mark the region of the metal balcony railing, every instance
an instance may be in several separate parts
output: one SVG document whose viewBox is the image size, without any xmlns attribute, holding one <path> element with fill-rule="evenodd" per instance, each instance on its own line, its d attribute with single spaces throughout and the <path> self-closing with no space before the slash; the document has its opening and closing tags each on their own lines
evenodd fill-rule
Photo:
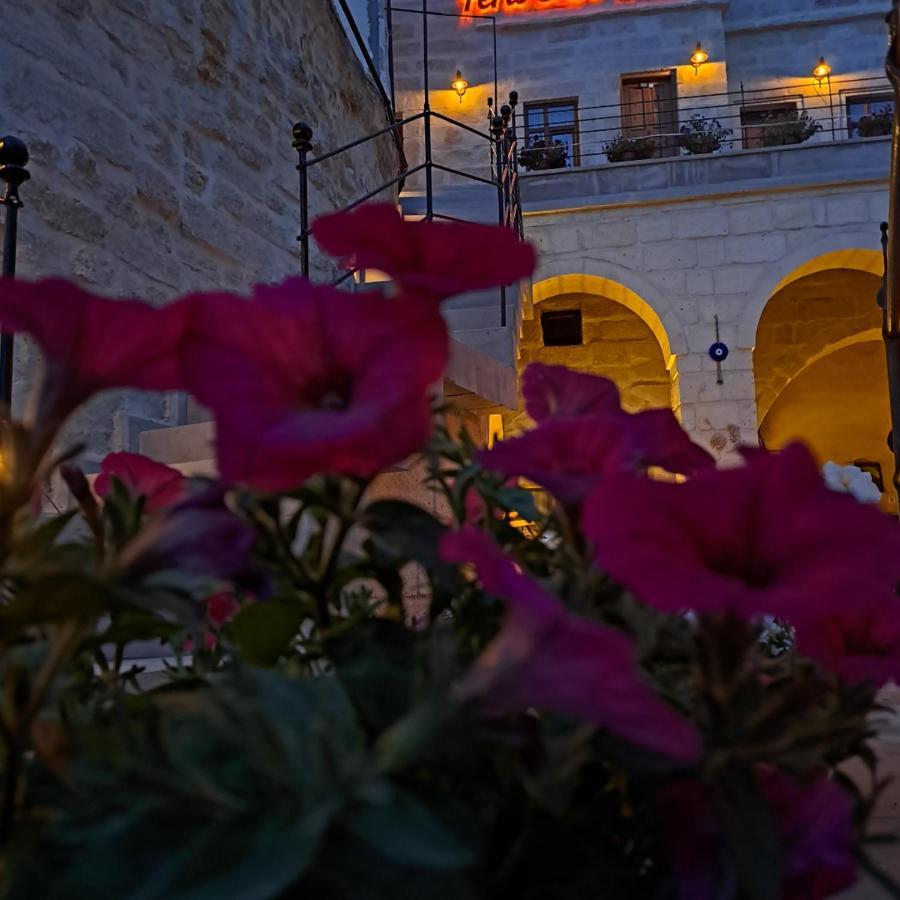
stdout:
<svg viewBox="0 0 900 900">
<path fill-rule="evenodd" d="M 649 81 L 640 101 L 579 107 L 565 141 L 569 151 L 563 167 L 557 163 L 551 168 L 603 165 L 607 163 L 762 148 L 825 141 L 843 140 L 888 133 L 890 116 L 877 116 L 879 112 L 892 113 L 894 101 L 886 78 L 873 76 L 843 79 L 789 87 L 753 89 L 720 92 L 660 97 Z M 543 133 L 540 128 L 529 128 L 526 121 L 523 144 L 527 148 L 537 141 L 552 142 L 554 135 Z M 554 122 L 553 131 L 565 131 L 567 123 Z"/>
</svg>

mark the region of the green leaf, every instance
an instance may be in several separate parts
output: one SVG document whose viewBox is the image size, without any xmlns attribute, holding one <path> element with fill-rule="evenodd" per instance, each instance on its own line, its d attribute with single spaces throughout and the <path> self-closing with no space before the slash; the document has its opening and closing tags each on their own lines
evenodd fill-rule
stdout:
<svg viewBox="0 0 900 900">
<path fill-rule="evenodd" d="M 390 788 L 383 804 L 366 804 L 356 809 L 345 821 L 349 830 L 376 850 L 389 861 L 406 866 L 429 869 L 450 870 L 464 868 L 474 862 L 473 849 L 451 832 L 412 794 L 399 788 Z"/>
<path fill-rule="evenodd" d="M 409 708 L 413 699 L 416 668 L 416 637 L 402 625 L 383 619 L 369 619 L 361 622 L 329 638 L 326 642 L 326 651 L 346 692 L 358 710 L 365 725 L 377 732 L 381 732 L 402 716 Z"/>
<path fill-rule="evenodd" d="M 410 562 L 417 562 L 425 569 L 431 582 L 433 593 L 432 616 L 446 608 L 463 587 L 464 582 L 457 566 L 444 562 L 439 555 L 439 543 L 447 528 L 438 519 L 419 507 L 399 500 L 381 500 L 368 505 L 363 515 L 363 525 L 371 532 L 366 546 L 377 565 L 385 569 L 398 567 Z"/>
<path fill-rule="evenodd" d="M 769 805 L 751 767 L 733 763 L 716 780 L 717 801 L 722 828 L 743 894 L 750 900 L 778 900 L 781 896 L 782 875 L 781 850 L 776 827 Z"/>
<path fill-rule="evenodd" d="M 254 665 L 272 668 L 287 649 L 298 632 L 302 623 L 302 613 L 297 605 L 278 601 L 269 601 L 247 605 L 238 613 L 229 625 L 228 633 L 241 651 L 247 661 Z"/>
<path fill-rule="evenodd" d="M 6 618 L 18 623 L 43 623 L 76 619 L 86 621 L 101 615 L 107 607 L 109 596 L 104 584 L 88 576 L 75 572 L 53 574 L 31 582 L 16 592 L 3 611 Z"/>
</svg>

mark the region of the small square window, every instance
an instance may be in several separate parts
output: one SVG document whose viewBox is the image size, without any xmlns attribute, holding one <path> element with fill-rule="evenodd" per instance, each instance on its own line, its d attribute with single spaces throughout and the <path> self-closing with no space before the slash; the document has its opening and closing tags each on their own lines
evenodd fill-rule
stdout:
<svg viewBox="0 0 900 900">
<path fill-rule="evenodd" d="M 561 310 L 543 313 L 541 319 L 544 346 L 578 346 L 583 343 L 582 314 L 580 310 Z"/>
</svg>

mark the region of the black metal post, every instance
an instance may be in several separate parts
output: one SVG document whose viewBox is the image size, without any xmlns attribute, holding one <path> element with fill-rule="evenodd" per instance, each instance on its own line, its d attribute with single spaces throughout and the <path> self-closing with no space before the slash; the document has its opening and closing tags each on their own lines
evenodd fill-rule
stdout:
<svg viewBox="0 0 900 900">
<path fill-rule="evenodd" d="M 396 120 L 395 66 L 393 40 L 393 10 L 390 0 L 386 0 L 385 5 L 387 48 L 388 74 L 390 85 L 390 102 L 394 118 Z"/>
<path fill-rule="evenodd" d="M 426 220 L 432 220 L 434 213 L 432 140 L 430 97 L 429 49 L 429 23 L 428 0 L 422 0 L 423 67 L 424 113 L 424 139 L 426 194 Z"/>
<path fill-rule="evenodd" d="M 299 233 L 301 274 L 305 277 L 309 277 L 310 260 L 309 247 L 309 208 L 308 185 L 308 162 L 307 157 L 312 148 L 311 142 L 313 134 L 311 127 L 307 123 L 299 122 L 292 127 L 293 145 L 299 156 L 297 168 L 299 175 L 300 221 L 300 235 Z"/>
<path fill-rule="evenodd" d="M 895 100 L 892 134 L 892 149 L 889 204 L 889 229 L 882 229 L 886 261 L 883 298 L 883 332 L 886 354 L 891 420 L 892 448 L 895 459 L 895 466 L 892 482 L 900 504 L 900 297 L 897 292 L 900 281 L 900 244 L 897 239 L 900 227 L 900 27 L 900 2 L 893 0 L 890 18 L 890 43 L 886 61 L 886 74 L 892 86 Z"/>
<path fill-rule="evenodd" d="M 6 209 L 5 216 L 2 276 L 6 278 L 15 278 L 16 263 L 18 211 L 23 204 L 19 196 L 19 187 L 31 177 L 26 167 L 29 157 L 25 143 L 19 139 L 11 136 L 0 138 L 0 179 L 6 184 L 2 202 Z M 0 330 L 0 402 L 8 411 L 11 407 L 12 401 L 13 365 L 14 341 L 13 335 Z"/>
<path fill-rule="evenodd" d="M 831 122 L 832 139 L 836 141 L 836 127 L 832 83 L 831 77 L 830 73 L 827 77 L 829 98 L 829 106 Z"/>
<path fill-rule="evenodd" d="M 504 191 L 504 148 L 503 144 L 504 124 L 502 116 L 498 115 L 493 118 L 492 127 L 495 145 L 497 176 L 498 204 L 498 222 L 500 226 L 504 226 L 505 214 Z M 501 327 L 507 327 L 506 287 L 500 286 Z"/>
</svg>

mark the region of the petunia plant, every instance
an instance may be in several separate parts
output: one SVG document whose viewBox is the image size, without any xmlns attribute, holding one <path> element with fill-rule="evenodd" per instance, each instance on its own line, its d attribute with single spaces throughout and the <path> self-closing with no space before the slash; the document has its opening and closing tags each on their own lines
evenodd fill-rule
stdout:
<svg viewBox="0 0 900 900">
<path fill-rule="evenodd" d="M 894 520 L 827 484 L 809 452 L 798 444 L 776 455 L 748 448 L 742 467 L 720 472 L 668 409 L 627 414 L 611 381 L 557 367 L 532 365 L 520 380 L 531 431 L 485 449 L 456 426 L 437 389 L 450 353 L 440 302 L 454 294 L 509 283 L 531 274 L 535 253 L 506 229 L 405 221 L 388 206 L 322 219 L 312 233 L 349 267 L 376 268 L 391 277 L 377 292 L 345 293 L 297 279 L 257 287 L 250 298 L 217 292 L 187 295 L 161 308 L 93 296 L 64 281 L 0 281 L 0 323 L 35 337 L 45 356 L 45 373 L 22 421 L 3 420 L 0 519 L 0 896 L 24 900 L 112 897 L 123 900 L 385 900 L 402 897 L 436 900 L 815 900 L 835 895 L 865 876 L 889 897 L 900 890 L 870 859 L 872 845 L 885 842 L 872 817 L 884 785 L 875 751 L 881 687 L 900 677 L 900 532 Z M 112 453 L 93 477 L 78 468 L 78 448 L 64 445 L 65 423 L 92 394 L 116 388 L 189 391 L 215 415 L 218 474 L 196 478 L 132 453 Z M 412 458 L 421 482 L 403 496 L 391 496 L 380 476 Z M 71 509 L 42 513 L 42 487 L 57 471 L 69 489 Z"/>
</svg>

